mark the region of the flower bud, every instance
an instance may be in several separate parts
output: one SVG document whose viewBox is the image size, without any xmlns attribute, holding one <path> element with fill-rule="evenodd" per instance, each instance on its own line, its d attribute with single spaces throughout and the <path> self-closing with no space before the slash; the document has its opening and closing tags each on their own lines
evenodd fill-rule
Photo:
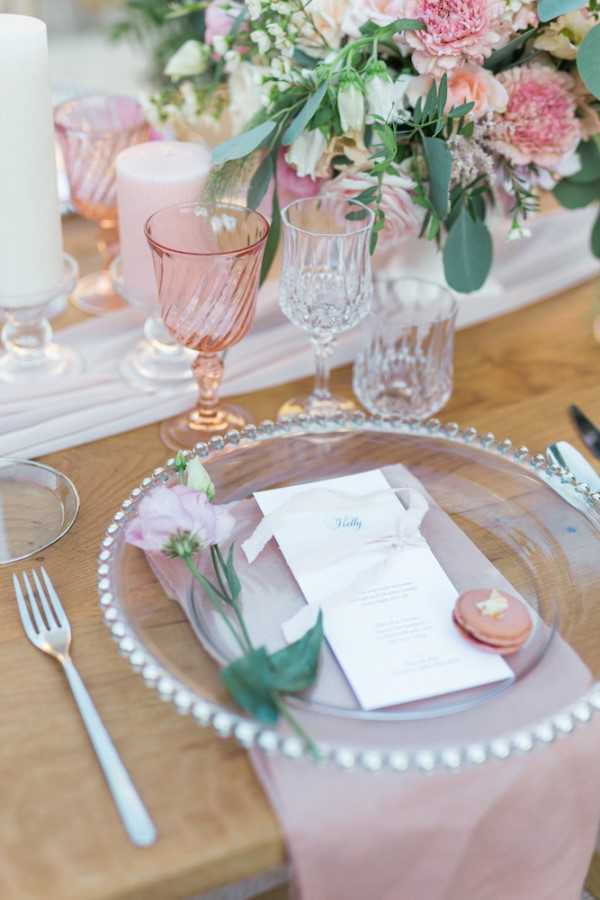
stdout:
<svg viewBox="0 0 600 900">
<path fill-rule="evenodd" d="M 210 50 L 206 45 L 199 41 L 193 40 L 187 40 L 169 60 L 165 69 L 165 75 L 175 81 L 185 77 L 195 76 L 204 73 L 208 66 L 210 54 Z"/>
<path fill-rule="evenodd" d="M 343 74 L 338 93 L 338 107 L 343 133 L 362 131 L 365 117 L 365 103 L 361 80 L 356 73 L 349 73 Z"/>
<path fill-rule="evenodd" d="M 395 87 L 386 64 L 382 61 L 375 61 L 368 66 L 365 76 L 365 87 L 368 115 L 367 121 L 371 122 L 378 118 L 388 121 L 392 118 L 395 106 Z"/>
<path fill-rule="evenodd" d="M 186 483 L 188 487 L 200 493 L 205 493 L 209 501 L 215 497 L 215 490 L 214 485 L 207 471 L 197 457 L 193 457 L 187 464 L 186 475 Z"/>
</svg>

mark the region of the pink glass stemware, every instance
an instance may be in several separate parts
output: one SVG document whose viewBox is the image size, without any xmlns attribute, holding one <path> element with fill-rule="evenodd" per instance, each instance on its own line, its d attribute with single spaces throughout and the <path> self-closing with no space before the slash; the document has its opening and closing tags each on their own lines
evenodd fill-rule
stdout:
<svg viewBox="0 0 600 900">
<path fill-rule="evenodd" d="M 98 248 L 104 264 L 104 270 L 81 280 L 73 298 L 76 305 L 85 311 L 98 314 L 123 305 L 121 299 L 115 296 L 107 267 L 118 252 L 115 160 L 120 151 L 131 145 L 147 141 L 150 135 L 150 127 L 145 120 L 143 108 L 135 99 L 125 96 L 116 95 L 85 97 L 66 102 L 57 108 L 55 115 L 55 126 L 61 147 L 70 188 L 73 207 L 83 217 L 97 223 L 99 230 Z"/>
<path fill-rule="evenodd" d="M 198 406 L 190 413 L 165 422 L 161 432 L 165 444 L 174 449 L 192 447 L 200 440 L 233 428 L 240 428 L 250 420 L 241 408 L 219 404 L 219 388 L 223 373 L 223 351 L 236 344 L 247 334 L 253 322 L 262 260 L 269 227 L 267 220 L 259 212 L 230 204 L 201 205 L 196 203 L 186 203 L 166 208 L 152 215 L 146 225 L 146 234 L 153 256 L 163 320 L 178 342 L 198 353 L 192 368 L 198 383 Z"/>
</svg>

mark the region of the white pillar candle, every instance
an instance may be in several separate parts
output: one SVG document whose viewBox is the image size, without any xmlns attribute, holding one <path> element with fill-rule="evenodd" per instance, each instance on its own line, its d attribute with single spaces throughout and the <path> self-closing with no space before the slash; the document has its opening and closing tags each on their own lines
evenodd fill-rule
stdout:
<svg viewBox="0 0 600 900">
<path fill-rule="evenodd" d="M 125 297 L 131 302 L 149 309 L 156 304 L 157 294 L 155 277 L 151 254 L 144 233 L 144 226 L 148 218 L 161 208 L 178 203 L 190 202 L 199 199 L 211 166 L 211 155 L 207 144 L 170 141 L 155 141 L 133 146 L 122 151 L 117 158 L 116 164 L 121 263 Z"/>
<path fill-rule="evenodd" d="M 48 71 L 48 58 L 46 26 L 40 19 L 26 16 L 0 14 L 0 263 L 0 305 L 22 308 L 32 302 L 26 296 L 47 291 L 61 283 L 63 271 L 61 220 L 58 200 L 54 133 Z"/>
</svg>

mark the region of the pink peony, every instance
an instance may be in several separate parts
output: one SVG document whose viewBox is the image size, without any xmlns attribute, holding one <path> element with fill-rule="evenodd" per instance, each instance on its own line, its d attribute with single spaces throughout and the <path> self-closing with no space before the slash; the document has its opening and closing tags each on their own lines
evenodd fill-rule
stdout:
<svg viewBox="0 0 600 900">
<path fill-rule="evenodd" d="M 474 102 L 475 106 L 470 114 L 473 118 L 478 119 L 490 112 L 500 112 L 505 110 L 508 100 L 507 91 L 497 78 L 484 68 L 473 64 L 466 64 L 451 70 L 448 74 L 448 97 L 446 105 L 446 111 L 467 102 Z M 410 103 L 414 106 L 418 98 L 426 96 L 434 80 L 433 75 L 421 75 L 413 78 L 407 88 L 406 95 Z"/>
<path fill-rule="evenodd" d="M 126 531 L 126 541 L 146 551 L 161 551 L 173 535 L 181 532 L 195 535 L 203 548 L 227 539 L 233 530 L 234 520 L 230 513 L 222 507 L 212 505 L 204 492 L 199 492 L 183 485 L 177 485 L 173 487 L 161 486 L 157 487 L 140 502 L 138 514 L 128 525 Z"/>
<path fill-rule="evenodd" d="M 385 250 L 404 238 L 418 234 L 422 225 L 424 210 L 415 204 L 410 191 L 416 186 L 413 180 L 407 176 L 388 176 L 384 180 L 381 206 L 385 215 L 385 225 L 379 235 L 378 248 Z M 323 193 L 341 195 L 348 198 L 353 198 L 377 182 L 365 172 L 347 172 L 341 174 L 324 186 Z"/>
<path fill-rule="evenodd" d="M 412 61 L 418 72 L 440 75 L 466 61 L 481 64 L 503 39 L 502 15 L 505 8 L 502 0 L 405 0 L 405 13 L 407 17 L 421 20 L 425 26 L 424 31 L 410 31 L 401 35 L 399 40 L 406 42 L 413 52 Z"/>
<path fill-rule="evenodd" d="M 574 151 L 582 135 L 581 125 L 576 115 L 575 81 L 571 75 L 540 64 L 533 64 L 508 70 L 498 76 L 508 93 L 508 104 L 505 112 L 494 117 L 491 135 L 491 146 L 515 164 L 520 165 L 534 164 L 546 168 L 554 168 Z"/>
<path fill-rule="evenodd" d="M 235 8 L 231 9 L 231 4 L 227 4 L 227 9 L 224 8 L 223 0 L 211 0 L 205 11 L 205 42 L 211 45 L 215 37 L 219 36 L 226 37 L 230 32 L 238 13 Z"/>
<path fill-rule="evenodd" d="M 351 0 L 345 13 L 342 23 L 342 29 L 349 36 L 355 38 L 360 35 L 360 27 L 369 20 L 380 26 L 385 26 L 405 16 L 405 0 Z"/>
</svg>

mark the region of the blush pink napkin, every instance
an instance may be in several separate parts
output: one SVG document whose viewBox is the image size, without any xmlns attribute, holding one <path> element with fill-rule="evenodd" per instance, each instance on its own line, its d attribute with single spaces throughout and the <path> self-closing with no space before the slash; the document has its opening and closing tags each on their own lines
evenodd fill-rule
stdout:
<svg viewBox="0 0 600 900">
<path fill-rule="evenodd" d="M 589 724 L 547 746 L 476 767 L 431 774 L 351 771 L 250 751 L 252 762 L 282 825 L 301 900 L 578 900 L 595 842 L 600 813 L 600 716 Z M 312 713 L 299 713 L 304 726 L 321 740 L 342 740 L 346 746 L 382 745 L 408 749 L 437 747 L 491 739 L 536 722 L 578 699 L 591 685 L 590 673 L 567 643 L 557 636 L 537 668 L 505 693 L 471 710 L 443 717 L 382 725 L 338 720 Z M 273 649 L 281 644 L 279 625 L 301 602 L 300 590 L 273 541 L 251 568 L 239 553 L 236 560 L 243 587 L 243 599 L 253 639 Z M 506 587 L 506 581 L 447 515 L 433 503 L 421 529 L 458 590 L 474 585 Z M 187 570 L 178 562 L 153 553 L 148 559 L 167 594 L 180 602 L 198 637 L 209 652 L 214 652 L 199 624 Z M 312 693 L 320 700 L 354 707 L 353 697 L 328 648 L 324 648 L 319 680 Z M 253 499 L 230 506 L 237 521 L 235 537 L 237 546 L 257 525 L 261 515 Z M 383 470 L 391 486 L 419 485 L 401 465 Z"/>
</svg>

